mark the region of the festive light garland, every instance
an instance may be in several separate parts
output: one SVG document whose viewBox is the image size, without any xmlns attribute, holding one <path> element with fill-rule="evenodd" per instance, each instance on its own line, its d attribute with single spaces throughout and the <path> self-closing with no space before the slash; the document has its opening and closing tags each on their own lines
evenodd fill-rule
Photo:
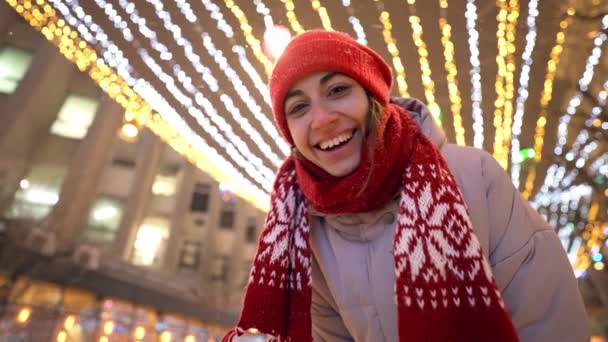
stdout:
<svg viewBox="0 0 608 342">
<path fill-rule="evenodd" d="M 441 112 L 440 108 L 435 99 L 435 87 L 428 58 L 429 55 L 425 41 L 423 39 L 423 29 L 421 23 L 421 19 L 416 14 L 415 0 L 408 0 L 408 6 L 410 14 L 408 22 L 409 21 L 412 31 L 412 36 L 415 46 L 416 44 L 421 70 L 421 77 L 424 90 L 424 94 L 427 102 L 427 106 L 435 118 L 440 122 L 442 121 Z M 386 12 L 387 16 L 388 18 L 388 12 Z"/>
<path fill-rule="evenodd" d="M 457 77 L 458 73 L 456 65 L 454 61 L 454 45 L 451 39 L 451 26 L 447 20 L 448 0 L 439 0 L 440 4 L 440 13 L 439 26 L 442 33 L 441 43 L 443 44 L 445 62 L 444 66 L 446 71 L 449 97 L 451 104 L 450 109 L 453 116 L 453 122 L 455 130 L 456 142 L 459 145 L 466 145 L 465 138 L 465 130 L 463 126 L 461 113 L 462 103 Z"/>
<path fill-rule="evenodd" d="M 323 28 L 326 30 L 333 30 L 331 24 L 331 22 L 326 9 L 324 6 L 322 6 L 319 0 L 311 0 L 311 5 L 313 9 L 317 12 L 321 20 Z"/>
<path fill-rule="evenodd" d="M 262 0 L 254 0 L 254 3 L 256 7 L 256 11 L 264 17 L 265 28 L 268 29 L 274 26 L 274 21 L 270 13 L 270 9 L 264 4 Z"/>
<path fill-rule="evenodd" d="M 238 54 L 239 62 L 256 87 L 256 88 L 267 104 L 270 105 L 270 95 L 266 83 L 262 80 L 257 71 L 253 66 L 247 57 L 245 48 L 240 45 L 235 44 L 232 48 L 233 53 Z M 225 20 L 220 8 L 211 0 L 202 0 L 205 9 L 209 12 L 212 19 L 216 21 L 216 24 L 219 30 L 223 32 L 227 39 L 231 39 L 233 36 L 233 29 Z"/>
<path fill-rule="evenodd" d="M 383 26 L 383 36 L 384 40 L 387 45 L 388 50 L 392 57 L 392 61 L 394 69 L 396 73 L 396 78 L 399 94 L 403 97 L 409 97 L 408 86 L 406 82 L 406 72 L 400 57 L 399 55 L 399 51 L 396 45 L 396 40 L 392 34 L 392 25 L 390 21 L 390 14 L 386 11 L 381 11 L 379 19 Z"/>
<path fill-rule="evenodd" d="M 232 0 L 223 0 L 226 6 L 233 14 L 236 17 L 240 24 L 241 29 L 245 37 L 246 42 L 251 48 L 255 56 L 262 64 L 268 77 L 271 74 L 273 65 L 272 62 L 263 52 L 260 41 L 252 34 L 253 29 L 249 23 L 247 18 L 245 14 L 236 3 Z"/>
<path fill-rule="evenodd" d="M 475 0 L 467 0 L 465 15 L 466 19 L 466 25 L 469 38 L 468 37 L 468 42 L 470 53 L 470 58 L 471 68 L 470 72 L 471 78 L 471 91 L 472 111 L 474 138 L 473 145 L 478 148 L 483 148 L 484 134 L 484 129 L 483 112 L 481 106 L 482 98 L 481 75 L 479 55 L 479 34 L 476 28 L 476 22 L 477 18 Z"/>
<path fill-rule="evenodd" d="M 209 100 L 192 84 L 190 79 L 186 77 L 182 67 L 177 63 L 173 63 L 173 72 L 181 84 L 191 96 L 184 94 L 176 85 L 175 79 L 166 73 L 143 47 L 136 50 L 144 62 L 163 82 L 169 91 L 186 109 L 189 114 L 226 150 L 233 160 L 247 170 L 249 175 L 253 177 L 266 190 L 271 188 L 273 172 L 265 166 L 261 160 L 250 151 L 246 143 L 232 131 L 232 128 L 216 110 Z M 192 44 L 181 36 L 180 28 L 172 23 L 170 14 L 163 9 L 162 3 L 152 0 L 146 0 L 155 7 L 157 16 L 162 17 L 165 28 L 172 32 L 177 44 L 183 48 L 188 59 L 200 74 L 212 92 L 217 92 L 219 88 L 216 80 L 209 69 L 200 63 L 201 57 L 192 52 Z M 127 0 L 122 0 L 118 2 L 128 15 L 133 24 L 137 25 L 139 30 L 148 40 L 150 44 L 160 55 L 161 59 L 167 54 L 166 58 L 172 58 L 172 54 L 168 51 L 167 47 L 156 39 L 156 33 L 148 28 L 145 22 L 141 20 L 135 5 Z M 251 135 L 254 140 L 264 144 L 259 134 L 240 113 L 234 106 L 230 97 L 223 95 L 219 97 L 226 107 L 227 111 L 233 115 L 236 122 L 240 123 L 245 132 Z M 106 15 L 111 16 L 114 20 L 115 25 L 121 26 L 122 19 L 109 3 L 104 0 L 94 0 L 100 9 L 105 9 Z M 228 142 L 222 135 L 218 134 L 216 129 L 199 109 L 193 106 L 192 98 L 205 109 L 209 117 L 232 142 Z M 280 164 L 280 160 L 275 154 L 273 162 Z M 272 152 L 268 146 L 261 145 L 268 152 Z M 72 6 L 78 6 L 77 1 L 72 1 Z M 233 149 L 233 143 L 237 149 Z M 274 156 L 270 155 L 271 161 Z"/>
<path fill-rule="evenodd" d="M 536 26 L 536 18 L 539 14 L 538 9 L 538 0 L 530 0 L 528 7 L 528 19 L 527 17 L 528 32 L 526 36 L 526 43 L 524 51 L 522 55 L 522 67 L 520 75 L 518 94 L 516 101 L 516 109 L 513 122 L 513 126 L 511 130 L 511 173 L 512 181 L 517 189 L 520 183 L 519 177 L 521 170 L 521 163 L 516 161 L 516 157 L 521 147 L 519 139 L 521 132 L 525 107 L 525 103 L 528 97 L 528 87 L 530 70 L 533 63 L 532 55 L 535 45 L 537 33 Z"/>
<path fill-rule="evenodd" d="M 577 175 L 579 170 L 584 168 L 591 153 L 599 147 L 596 141 L 588 141 L 590 137 L 589 130 L 590 126 L 598 126 L 599 118 L 607 103 L 608 91 L 608 79 L 604 83 L 604 87 L 599 93 L 597 97 L 597 105 L 592 108 L 590 117 L 585 122 L 585 126 L 579 133 L 575 139 L 573 145 L 565 155 L 564 159 L 569 162 L 576 160 L 575 164 L 576 168 L 571 170 L 568 176 L 565 175 L 565 168 L 563 165 L 558 167 L 562 172 L 557 175 L 558 164 L 552 164 L 549 168 L 543 184 L 535 198 L 549 192 L 553 189 L 561 188 L 565 188 L 571 184 L 567 179 L 571 179 Z M 568 133 L 567 126 L 570 121 L 570 117 L 576 113 L 576 108 L 580 105 L 581 97 L 580 92 L 571 99 L 566 113 L 560 119 L 560 123 L 558 127 L 558 134 L 559 138 L 554 151 L 556 156 L 561 156 L 563 152 L 563 147 L 566 142 L 566 137 Z M 608 177 L 608 166 L 601 168 L 598 162 L 602 158 L 598 158 L 586 171 L 590 174 L 599 174 Z"/>
<path fill-rule="evenodd" d="M 237 170 L 221 156 L 199 136 L 191 130 L 183 120 L 145 80 L 131 78 L 126 67 L 122 66 L 120 70 L 128 76 L 128 80 L 119 75 L 102 59 L 98 57 L 94 49 L 74 30 L 65 24 L 65 20 L 58 17 L 56 10 L 45 0 L 37 0 L 35 4 L 25 0 L 12 0 L 7 2 L 33 27 L 41 31 L 48 40 L 59 47 L 62 54 L 78 66 L 79 70 L 87 72 L 96 83 L 113 99 L 132 114 L 139 123 L 148 127 L 179 153 L 185 156 L 195 165 L 219 181 L 237 184 L 237 194 L 262 210 L 267 210 L 268 194 L 251 183 Z M 162 117 L 153 112 L 149 103 L 153 103 L 165 110 Z M 54 5 L 63 10 L 62 15 L 69 14 L 68 7 L 59 1 Z M 107 37 L 99 28 L 94 41 L 97 43 Z M 84 25 L 77 22 L 76 18 L 72 17 L 69 21 L 76 24 L 80 31 L 84 31 Z M 27 2 L 31 4 L 27 10 L 22 6 Z M 100 45 L 112 46 L 106 42 Z M 109 53 L 120 55 L 115 51 Z M 93 38 L 91 33 L 87 38 Z"/>
<path fill-rule="evenodd" d="M 498 26 L 497 36 L 498 54 L 496 59 L 498 66 L 498 70 L 495 85 L 497 96 L 495 103 L 494 118 L 493 122 L 495 127 L 494 156 L 503 168 L 507 169 L 508 157 L 508 149 L 510 138 L 512 119 L 513 106 L 515 61 L 514 62 L 516 24 L 519 13 L 519 4 L 517 0 L 497 0 L 497 4 L 500 9 L 497 16 Z"/>
<path fill-rule="evenodd" d="M 354 10 L 351 6 L 351 0 L 342 0 L 342 4 L 345 8 L 349 14 L 348 21 L 350 22 L 357 37 L 357 40 L 360 44 L 368 46 L 366 35 L 360 21 L 354 14 Z"/>
<path fill-rule="evenodd" d="M 522 194 L 526 199 L 531 196 L 536 178 L 536 164 L 542 159 L 542 151 L 544 140 L 545 126 L 547 122 L 547 108 L 550 100 L 553 87 L 553 81 L 563 46 L 565 36 L 562 30 L 557 35 L 556 39 L 557 43 L 551 51 L 551 58 L 547 64 L 547 75 L 541 100 L 541 113 L 536 124 L 536 130 L 534 134 L 534 148 L 535 154 L 534 158 L 535 162 L 530 166 L 530 170 L 526 178 L 524 190 Z M 599 63 L 602 52 L 601 47 L 608 37 L 605 32 L 599 31 L 594 41 L 594 48 L 592 53 L 587 59 L 583 76 L 579 81 L 579 88 L 582 92 L 586 90 L 593 77 L 594 67 Z M 567 112 L 573 115 L 576 111 L 576 107 L 581 103 L 575 99 L 581 95 L 575 95 L 570 101 Z M 568 8 L 568 17 L 560 22 L 560 27 L 564 30 L 569 26 L 569 18 L 575 13 L 574 8 Z M 608 14 L 602 18 L 602 30 L 608 29 Z"/>
<path fill-rule="evenodd" d="M 281 0 L 283 3 L 285 7 L 286 11 L 286 15 L 292 29 L 297 34 L 303 33 L 305 31 L 303 27 L 299 22 L 296 16 L 294 11 L 295 9 L 295 5 L 293 1 L 291 0 Z"/>
</svg>

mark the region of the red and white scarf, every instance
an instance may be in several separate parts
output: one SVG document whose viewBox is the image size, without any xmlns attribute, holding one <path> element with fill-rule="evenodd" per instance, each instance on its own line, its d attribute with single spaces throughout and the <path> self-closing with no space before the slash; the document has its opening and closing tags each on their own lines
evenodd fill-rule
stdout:
<svg viewBox="0 0 608 342">
<path fill-rule="evenodd" d="M 325 208 L 327 212 L 359 212 L 366 208 L 346 208 L 339 203 L 361 203 L 351 196 L 362 193 L 370 199 L 367 203 L 383 202 L 376 198 L 390 196 L 395 191 L 381 189 L 392 177 L 396 168 L 400 190 L 400 203 L 393 247 L 396 280 L 395 295 L 397 304 L 400 341 L 466 342 L 475 341 L 509 342 L 518 340 L 514 327 L 506 311 L 489 266 L 474 232 L 459 188 L 445 161 L 432 143 L 422 135 L 407 113 L 391 103 L 387 110 L 388 118 L 380 129 L 384 136 L 378 137 L 373 161 L 363 159 L 361 168 L 369 168 L 361 174 L 373 173 L 371 190 L 360 192 L 354 184 L 362 179 L 346 176 L 345 185 L 333 180 L 334 188 L 326 188 L 318 183 L 330 179 L 311 171 L 310 165 L 303 164 L 293 158 L 288 159 L 279 170 L 271 196 L 271 205 L 259 243 L 246 290 L 243 309 L 237 326 L 227 333 L 222 341 L 226 342 L 252 328 L 270 336 L 273 341 L 312 341 L 311 297 L 312 293 L 311 254 L 309 243 L 310 223 L 308 205 Z M 321 195 L 333 191 L 345 197 L 327 199 Z M 385 165 L 378 169 L 384 163 L 391 167 L 388 172 Z M 378 186 L 378 178 L 385 181 Z M 386 171 L 384 177 L 376 177 Z"/>
</svg>

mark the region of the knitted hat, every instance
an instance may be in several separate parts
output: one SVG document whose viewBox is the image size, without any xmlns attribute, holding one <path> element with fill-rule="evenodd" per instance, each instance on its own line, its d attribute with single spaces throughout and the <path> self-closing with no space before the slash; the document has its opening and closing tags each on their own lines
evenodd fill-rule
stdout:
<svg viewBox="0 0 608 342">
<path fill-rule="evenodd" d="M 362 87 L 368 91 L 384 106 L 388 105 L 392 79 L 392 74 L 389 65 L 375 52 L 367 47 L 360 44 L 345 33 L 319 30 L 311 30 L 297 36 L 289 43 L 275 65 L 270 80 L 270 93 L 275 121 L 285 139 L 293 145 L 293 140 L 289 132 L 284 112 L 284 99 L 290 87 L 303 78 L 315 72 L 328 71 L 342 73 L 356 80 Z"/>
</svg>

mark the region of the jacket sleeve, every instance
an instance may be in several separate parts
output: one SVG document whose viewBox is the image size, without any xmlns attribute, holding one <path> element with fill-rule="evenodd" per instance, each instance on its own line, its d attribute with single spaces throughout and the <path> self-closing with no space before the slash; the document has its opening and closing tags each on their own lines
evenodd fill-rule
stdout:
<svg viewBox="0 0 608 342">
<path fill-rule="evenodd" d="M 487 201 L 490 229 L 489 256 L 494 276 L 522 342 L 543 341 L 589 341 L 589 327 L 585 310 L 576 280 L 564 249 L 555 233 L 546 222 L 529 204 L 514 187 L 509 176 L 490 155 L 486 153 L 482 163 L 483 177 L 486 181 Z"/>
<path fill-rule="evenodd" d="M 311 307 L 312 323 L 312 334 L 314 342 L 341 342 L 354 341 L 345 326 L 341 317 L 336 310 L 336 306 L 322 274 L 314 257 L 312 259 L 312 275 L 315 280 L 312 290 L 312 303 Z"/>
</svg>

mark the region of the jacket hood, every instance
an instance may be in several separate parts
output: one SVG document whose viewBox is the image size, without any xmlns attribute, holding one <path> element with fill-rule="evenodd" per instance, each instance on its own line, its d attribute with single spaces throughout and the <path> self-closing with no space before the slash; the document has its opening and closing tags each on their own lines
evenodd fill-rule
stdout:
<svg viewBox="0 0 608 342">
<path fill-rule="evenodd" d="M 391 98 L 390 102 L 396 104 L 408 111 L 411 116 L 420 128 L 422 133 L 436 145 L 440 150 L 447 141 L 446 134 L 433 117 L 430 111 L 422 101 L 414 98 L 398 98 Z"/>
</svg>

